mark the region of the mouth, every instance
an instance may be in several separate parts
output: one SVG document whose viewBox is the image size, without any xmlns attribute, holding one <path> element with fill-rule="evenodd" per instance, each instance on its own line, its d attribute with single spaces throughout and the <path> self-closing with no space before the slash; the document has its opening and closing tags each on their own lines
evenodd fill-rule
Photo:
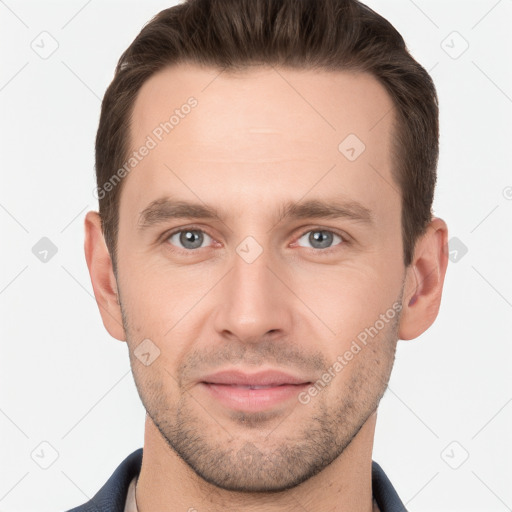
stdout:
<svg viewBox="0 0 512 512">
<path fill-rule="evenodd" d="M 257 373 L 244 372 L 240 367 L 230 367 L 213 374 L 207 375 L 202 378 L 199 385 L 209 399 L 226 408 L 237 411 L 254 412 L 269 410 L 279 407 L 290 407 L 297 402 L 299 393 L 311 384 L 311 378 L 301 376 L 273 368 L 260 369 Z"/>
<path fill-rule="evenodd" d="M 298 385 L 311 383 L 308 378 L 303 378 L 278 370 L 269 369 L 255 373 L 249 373 L 241 371 L 237 369 L 225 370 L 203 377 L 201 381 L 208 384 L 216 384 L 251 387 L 257 388 L 270 387 L 274 387 L 282 385 Z"/>
<path fill-rule="evenodd" d="M 249 412 L 257 412 L 273 408 L 278 406 L 293 399 L 297 400 L 299 393 L 309 385 L 308 383 L 300 384 L 283 384 L 275 386 L 252 386 L 223 384 L 205 383 L 201 383 L 201 385 L 215 401 L 230 409 Z"/>
<path fill-rule="evenodd" d="M 223 385 L 241 389 L 252 389 L 250 390 L 259 389 L 269 389 L 280 386 L 293 385 L 300 385 L 298 384 L 294 384 L 264 385 L 266 386 L 260 385 L 262 386 L 254 385 L 245 385 L 227 384 L 223 384 L 219 383 L 216 385 Z M 205 384 L 213 384 L 215 383 L 211 383 L 205 382 Z"/>
</svg>

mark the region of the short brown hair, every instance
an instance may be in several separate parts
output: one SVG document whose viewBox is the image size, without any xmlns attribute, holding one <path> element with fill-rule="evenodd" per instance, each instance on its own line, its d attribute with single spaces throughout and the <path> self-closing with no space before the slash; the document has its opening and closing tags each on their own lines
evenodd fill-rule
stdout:
<svg viewBox="0 0 512 512">
<path fill-rule="evenodd" d="M 333 71 L 351 70 L 371 73 L 384 87 L 395 105 L 394 159 L 393 177 L 401 190 L 403 255 L 405 267 L 411 263 L 416 239 L 423 234 L 431 219 L 439 146 L 438 99 L 433 81 L 425 69 L 411 57 L 401 36 L 387 20 L 356 0 L 189 0 L 160 12 L 145 26 L 119 59 L 113 79 L 104 96 L 96 141 L 96 170 L 98 190 L 103 192 L 98 201 L 104 238 L 116 268 L 116 243 L 119 218 L 119 201 L 122 184 L 110 187 L 108 193 L 102 188 L 126 160 L 130 149 L 130 125 L 134 102 L 142 84 L 155 73 L 172 64 L 191 63 L 223 70 L 243 70 L 252 65 L 265 65 Z"/>
</svg>

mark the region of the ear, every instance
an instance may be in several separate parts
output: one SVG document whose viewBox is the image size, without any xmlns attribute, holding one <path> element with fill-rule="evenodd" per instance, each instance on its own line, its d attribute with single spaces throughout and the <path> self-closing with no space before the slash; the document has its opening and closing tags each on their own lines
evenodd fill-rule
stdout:
<svg viewBox="0 0 512 512">
<path fill-rule="evenodd" d="M 105 243 L 101 227 L 101 222 L 98 212 L 91 211 L 87 213 L 85 220 L 85 255 L 97 304 L 105 327 L 111 336 L 121 341 L 126 339 L 122 321 L 121 309 L 119 305 L 117 284 L 113 269 L 112 261 Z"/>
<path fill-rule="evenodd" d="M 424 235 L 418 239 L 415 246 L 413 260 L 406 271 L 406 276 L 399 332 L 399 338 L 405 340 L 416 338 L 430 327 L 437 316 L 440 305 L 445 275 L 448 263 L 448 249 L 447 245 L 448 233 L 447 225 L 442 219 L 434 218 L 429 224 Z"/>
</svg>

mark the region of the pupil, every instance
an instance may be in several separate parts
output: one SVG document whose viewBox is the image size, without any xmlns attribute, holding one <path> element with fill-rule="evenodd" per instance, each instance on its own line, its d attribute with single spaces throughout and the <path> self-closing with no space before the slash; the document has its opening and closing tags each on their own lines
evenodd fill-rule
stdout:
<svg viewBox="0 0 512 512">
<path fill-rule="evenodd" d="M 318 248 L 324 248 L 329 247 L 332 241 L 333 234 L 325 231 L 315 231 L 310 234 L 310 242 L 313 247 Z"/>
<path fill-rule="evenodd" d="M 200 247 L 202 243 L 202 235 L 199 235 L 198 232 L 191 231 L 187 231 L 182 233 L 180 237 L 180 241 L 184 247 L 188 248 L 192 248 L 192 249 Z"/>
</svg>

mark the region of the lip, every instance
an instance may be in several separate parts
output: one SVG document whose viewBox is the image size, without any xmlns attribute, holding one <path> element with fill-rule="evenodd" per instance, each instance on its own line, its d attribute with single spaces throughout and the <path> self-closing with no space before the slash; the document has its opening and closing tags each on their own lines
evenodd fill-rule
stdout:
<svg viewBox="0 0 512 512">
<path fill-rule="evenodd" d="M 299 393 L 305 389 L 310 384 L 285 384 L 278 386 L 255 389 L 233 385 L 205 383 L 200 383 L 200 387 L 204 388 L 210 397 L 222 404 L 223 406 L 233 410 L 248 412 L 256 412 L 268 410 L 292 400 L 297 401 Z"/>
<path fill-rule="evenodd" d="M 232 370 L 220 372 L 204 377 L 199 384 L 208 394 L 212 398 L 229 409 L 248 412 L 255 412 L 267 410 L 289 401 L 293 398 L 296 400 L 299 393 L 312 383 L 311 382 L 279 371 L 269 370 L 252 374 Z M 249 386 L 264 386 L 263 388 L 253 389 Z"/>
<path fill-rule="evenodd" d="M 306 379 L 275 370 L 266 370 L 251 374 L 243 372 L 239 370 L 224 370 L 201 378 L 201 382 L 211 384 L 237 385 L 240 386 L 272 386 L 291 385 L 306 384 L 311 382 Z"/>
</svg>

